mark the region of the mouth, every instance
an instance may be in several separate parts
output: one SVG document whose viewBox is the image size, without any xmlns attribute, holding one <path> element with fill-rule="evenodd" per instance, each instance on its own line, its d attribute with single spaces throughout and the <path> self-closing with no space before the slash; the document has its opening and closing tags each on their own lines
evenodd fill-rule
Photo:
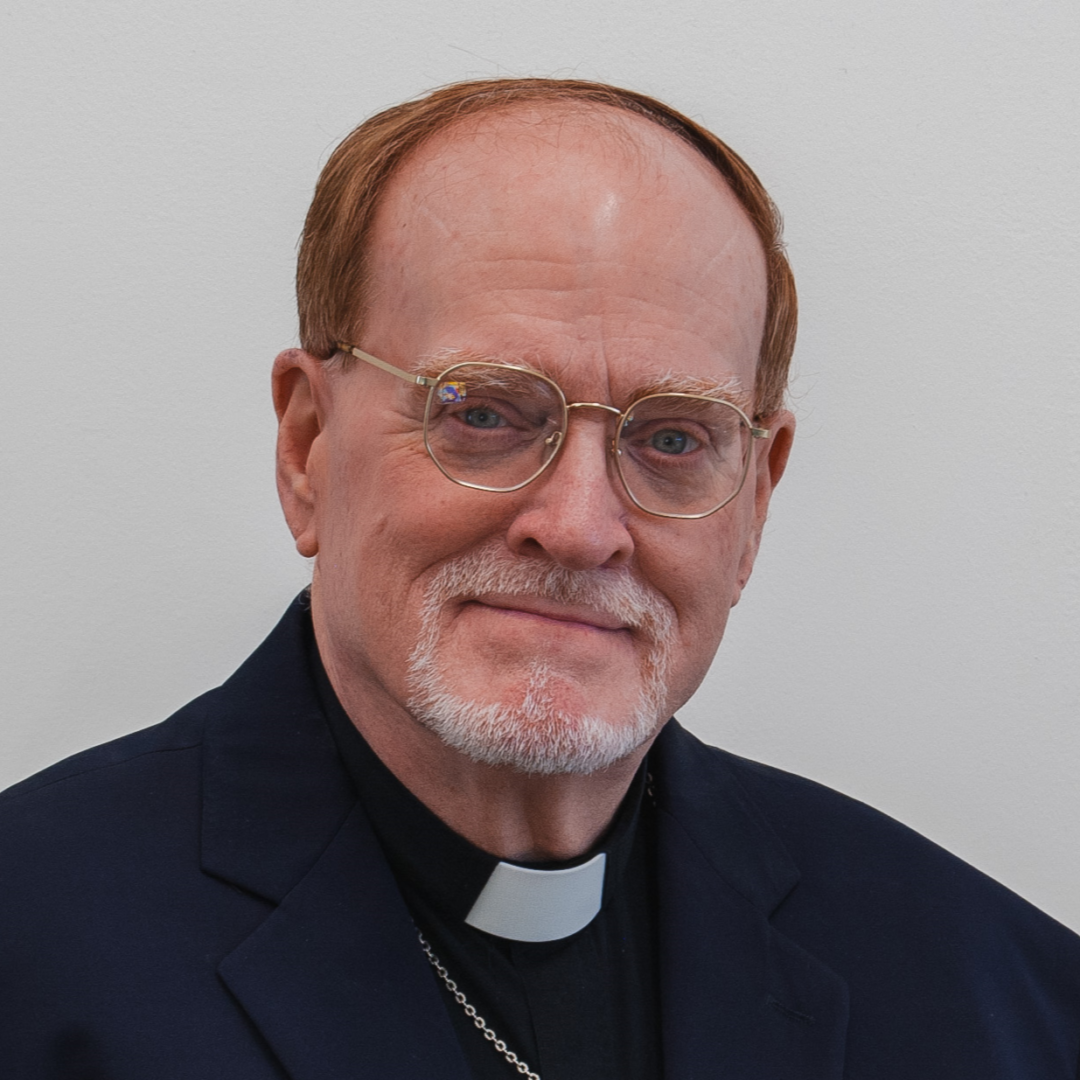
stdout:
<svg viewBox="0 0 1080 1080">
<path fill-rule="evenodd" d="M 634 628 L 624 620 L 613 614 L 590 606 L 558 603 L 531 596 L 514 595 L 510 596 L 486 595 L 482 597 L 467 600 L 463 606 L 492 609 L 510 616 L 534 619 L 561 624 L 567 628 L 580 628 L 593 631 L 618 632 L 629 632 Z"/>
</svg>

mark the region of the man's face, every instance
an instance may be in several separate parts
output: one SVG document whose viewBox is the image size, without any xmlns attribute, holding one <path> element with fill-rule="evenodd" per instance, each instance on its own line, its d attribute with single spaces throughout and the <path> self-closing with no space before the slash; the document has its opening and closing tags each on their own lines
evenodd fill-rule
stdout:
<svg viewBox="0 0 1080 1080">
<path fill-rule="evenodd" d="M 302 552 L 317 555 L 312 604 L 321 651 L 338 683 L 388 726 L 423 722 L 475 758 L 537 771 L 589 771 L 647 741 L 703 679 L 753 560 L 769 494 L 781 467 L 789 428 L 774 443 L 758 443 L 747 483 L 737 499 L 706 520 L 671 520 L 636 509 L 619 484 L 610 453 L 613 417 L 602 410 L 574 410 L 559 458 L 540 478 L 516 493 L 493 493 L 456 486 L 437 470 L 422 445 L 424 391 L 367 365 L 340 372 L 309 366 L 320 428 L 307 461 L 310 509 L 289 516 Z M 646 389 L 673 375 L 707 386 L 729 384 L 749 412 L 765 308 L 765 262 L 754 229 L 720 177 L 697 153 L 647 121 L 621 114 L 518 110 L 451 130 L 426 144 L 393 180 L 378 213 L 372 241 L 372 293 L 360 347 L 404 369 L 432 371 L 464 357 L 525 364 L 557 380 L 569 401 L 625 406 Z"/>
</svg>

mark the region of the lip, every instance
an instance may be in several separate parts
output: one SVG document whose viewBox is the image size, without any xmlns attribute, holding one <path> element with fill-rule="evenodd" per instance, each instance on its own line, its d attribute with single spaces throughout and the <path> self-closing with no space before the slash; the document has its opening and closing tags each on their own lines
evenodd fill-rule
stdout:
<svg viewBox="0 0 1080 1080">
<path fill-rule="evenodd" d="M 507 613 L 541 618 L 574 626 L 579 626 L 594 630 L 615 631 L 628 631 L 632 628 L 615 615 L 584 605 L 567 605 L 527 596 L 496 596 L 473 597 L 469 602 L 478 606 L 496 609 Z"/>
</svg>

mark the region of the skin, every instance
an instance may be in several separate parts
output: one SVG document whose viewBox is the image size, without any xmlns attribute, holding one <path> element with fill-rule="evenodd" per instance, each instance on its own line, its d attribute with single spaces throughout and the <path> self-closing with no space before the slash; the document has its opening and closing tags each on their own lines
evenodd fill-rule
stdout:
<svg viewBox="0 0 1080 1080">
<path fill-rule="evenodd" d="M 498 544 L 515 556 L 599 573 L 627 570 L 671 605 L 677 645 L 663 721 L 687 700 L 704 677 L 753 565 L 771 493 L 784 468 L 795 422 L 787 411 L 761 421 L 773 434 L 755 443 L 751 472 L 737 500 L 707 519 L 685 522 L 646 515 L 625 496 L 610 461 L 611 420 L 601 410 L 575 410 L 560 458 L 541 478 L 517 493 L 495 494 L 455 486 L 437 471 L 421 444 L 423 392 L 365 364 L 339 371 L 298 350 L 288 350 L 274 364 L 274 394 L 279 417 L 278 484 L 284 511 L 301 555 L 316 557 L 311 600 L 316 636 L 331 682 L 349 716 L 385 763 L 420 800 L 471 842 L 505 859 L 568 858 L 588 850 L 609 823 L 652 739 L 608 769 L 589 775 L 538 776 L 478 764 L 451 749 L 414 720 L 405 705 L 407 660 L 417 637 L 423 588 L 443 562 L 483 544 Z M 765 261 L 754 229 L 720 176 L 697 153 L 649 121 L 609 109 L 520 108 L 459 124 L 428 141 L 390 182 L 372 236 L 374 289 L 357 346 L 410 371 L 445 349 L 461 349 L 508 362 L 527 363 L 557 379 L 569 400 L 626 405 L 638 389 L 672 372 L 714 383 L 734 377 L 751 400 L 765 309 Z M 556 671 L 561 704 L 588 706 L 618 724 L 637 688 L 644 646 L 634 632 L 588 610 L 485 596 L 478 602 L 453 602 L 442 612 L 444 653 L 457 693 L 491 700 L 514 689 L 528 660 L 542 654 Z"/>
</svg>

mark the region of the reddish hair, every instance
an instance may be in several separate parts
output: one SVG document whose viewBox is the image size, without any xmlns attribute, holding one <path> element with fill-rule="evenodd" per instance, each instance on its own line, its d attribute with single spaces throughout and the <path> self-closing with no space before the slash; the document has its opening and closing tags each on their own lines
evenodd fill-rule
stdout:
<svg viewBox="0 0 1080 1080">
<path fill-rule="evenodd" d="M 755 227 L 766 255 L 767 307 L 755 385 L 756 416 L 768 416 L 782 406 L 796 333 L 797 303 L 793 277 L 782 247 L 780 214 L 755 174 L 735 152 L 705 128 L 652 97 L 604 84 L 578 80 L 527 78 L 466 81 L 443 87 L 423 97 L 383 111 L 361 124 L 337 147 L 320 176 L 305 223 L 299 254 L 297 284 L 301 344 L 313 356 L 327 359 L 337 351 L 337 341 L 361 339 L 360 323 L 368 282 L 366 248 L 382 193 L 407 156 L 432 136 L 464 118 L 521 104 L 605 106 L 639 115 L 668 130 L 699 151 L 723 176 Z"/>
</svg>

